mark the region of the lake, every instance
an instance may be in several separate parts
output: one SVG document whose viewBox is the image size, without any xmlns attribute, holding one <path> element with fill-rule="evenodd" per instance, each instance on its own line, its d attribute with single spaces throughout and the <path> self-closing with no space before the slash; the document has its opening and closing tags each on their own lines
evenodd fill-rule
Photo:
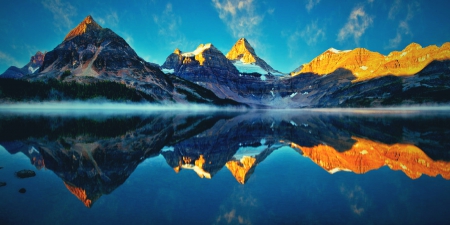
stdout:
<svg viewBox="0 0 450 225">
<path fill-rule="evenodd" d="M 134 111 L 109 109 L 103 110 L 3 110 L 0 115 L 0 181 L 7 185 L 0 187 L 0 224 L 444 224 L 449 222 L 450 188 L 450 110 L 389 109 L 369 110 L 327 110 L 205 111 Z M 36 176 L 20 179 L 14 173 L 24 169 L 36 171 Z M 23 187 L 26 193 L 18 192 Z"/>
</svg>

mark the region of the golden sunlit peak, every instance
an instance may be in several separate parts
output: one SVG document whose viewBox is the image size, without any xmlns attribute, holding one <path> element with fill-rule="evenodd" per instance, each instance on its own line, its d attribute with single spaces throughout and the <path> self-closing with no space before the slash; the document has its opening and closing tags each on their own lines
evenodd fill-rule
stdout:
<svg viewBox="0 0 450 225">
<path fill-rule="evenodd" d="M 240 38 L 235 44 L 232 48 L 226 55 L 226 57 L 230 60 L 240 60 L 245 63 L 252 63 L 256 62 L 256 54 L 253 48 L 245 38 Z"/>
<path fill-rule="evenodd" d="M 69 40 L 77 36 L 93 30 L 97 30 L 102 29 L 102 27 L 96 23 L 92 16 L 88 15 L 80 24 L 69 32 L 66 36 L 64 40 L 64 41 Z"/>
<path fill-rule="evenodd" d="M 431 45 L 424 48 L 420 45 L 416 43 L 411 43 L 406 48 L 401 51 L 394 51 L 385 56 L 377 52 L 373 52 L 363 48 L 359 48 L 349 51 L 341 51 L 333 49 L 329 49 L 302 67 L 300 71 L 296 71 L 290 75 L 294 76 L 304 73 L 314 73 L 320 75 L 324 75 L 332 73 L 339 68 L 345 69 L 351 71 L 356 78 L 353 82 L 357 82 L 388 75 L 403 76 L 413 75 L 419 72 L 434 60 L 446 60 L 450 59 L 450 44 L 443 44 L 440 48 L 435 45 Z"/>
</svg>

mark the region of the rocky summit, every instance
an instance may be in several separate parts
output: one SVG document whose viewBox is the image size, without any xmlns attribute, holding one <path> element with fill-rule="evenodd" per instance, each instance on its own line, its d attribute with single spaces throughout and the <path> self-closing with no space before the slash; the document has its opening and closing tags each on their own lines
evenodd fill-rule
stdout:
<svg viewBox="0 0 450 225">
<path fill-rule="evenodd" d="M 226 55 L 227 59 L 231 60 L 236 67 L 242 72 L 246 72 L 246 70 L 253 72 L 252 69 L 256 71 L 259 69 L 268 73 L 280 74 L 282 73 L 274 69 L 269 65 L 262 59 L 257 56 L 254 49 L 250 44 L 245 38 L 240 38 L 235 44 Z M 253 65 L 253 69 L 252 66 L 247 65 Z"/>
</svg>

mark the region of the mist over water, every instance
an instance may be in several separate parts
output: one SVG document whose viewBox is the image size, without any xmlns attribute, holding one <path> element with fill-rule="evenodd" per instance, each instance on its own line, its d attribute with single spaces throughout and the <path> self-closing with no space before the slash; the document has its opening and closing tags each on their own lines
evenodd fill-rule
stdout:
<svg viewBox="0 0 450 225">
<path fill-rule="evenodd" d="M 46 102 L 14 103 L 0 104 L 0 112 L 9 112 L 29 114 L 89 114 L 93 113 L 108 114 L 116 114 L 131 113 L 135 114 L 165 112 L 188 112 L 192 113 L 197 112 L 209 113 L 220 112 L 236 112 L 259 111 L 264 111 L 274 113 L 314 113 L 337 114 L 414 114 L 441 113 L 450 112 L 450 106 L 446 105 L 428 106 L 383 107 L 377 108 L 296 108 L 274 109 L 249 109 L 244 107 L 222 106 L 218 106 L 199 104 L 174 104 L 170 103 L 164 104 L 136 103 L 121 103 L 105 101 L 104 102 L 92 101 L 50 101 Z"/>
<path fill-rule="evenodd" d="M 138 103 L 127 103 L 105 102 L 68 101 L 64 102 L 50 102 L 28 103 L 16 103 L 0 105 L 0 112 L 10 112 L 26 114 L 87 114 L 98 113 L 107 115 L 122 114 L 149 114 L 163 112 L 186 112 L 193 113 L 197 112 L 199 113 L 206 112 L 210 113 L 227 111 L 234 112 L 247 110 L 243 107 L 225 107 L 197 104 L 160 104 Z"/>
</svg>

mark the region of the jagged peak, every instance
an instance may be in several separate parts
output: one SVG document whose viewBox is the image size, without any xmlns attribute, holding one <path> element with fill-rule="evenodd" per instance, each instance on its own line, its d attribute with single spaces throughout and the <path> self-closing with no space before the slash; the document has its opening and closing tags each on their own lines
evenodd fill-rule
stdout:
<svg viewBox="0 0 450 225">
<path fill-rule="evenodd" d="M 192 57 L 201 53 L 207 49 L 214 48 L 216 48 L 210 43 L 206 43 L 208 44 L 201 44 L 192 52 L 190 52 L 182 53 L 183 56 L 188 57 Z"/>
<path fill-rule="evenodd" d="M 180 49 L 176 48 L 173 53 L 178 55 L 182 54 L 181 53 Z"/>
<path fill-rule="evenodd" d="M 226 55 L 226 57 L 230 60 L 240 60 L 245 63 L 255 63 L 257 58 L 255 51 L 248 41 L 244 38 L 240 38 Z"/>
<path fill-rule="evenodd" d="M 243 56 L 250 55 L 254 58 L 256 57 L 256 55 L 255 51 L 248 41 L 244 38 L 240 38 L 234 45 L 231 49 L 226 55 L 227 58 L 231 60 L 237 60 L 243 57 Z"/>
<path fill-rule="evenodd" d="M 81 35 L 92 30 L 99 30 L 103 28 L 98 24 L 95 21 L 92 17 L 91 15 L 88 15 L 80 24 L 69 32 L 66 36 L 64 40 L 64 41 L 69 40 L 79 35 Z"/>
<path fill-rule="evenodd" d="M 407 46 L 403 51 L 417 50 L 422 48 L 422 46 L 420 44 L 413 42 Z"/>
</svg>

